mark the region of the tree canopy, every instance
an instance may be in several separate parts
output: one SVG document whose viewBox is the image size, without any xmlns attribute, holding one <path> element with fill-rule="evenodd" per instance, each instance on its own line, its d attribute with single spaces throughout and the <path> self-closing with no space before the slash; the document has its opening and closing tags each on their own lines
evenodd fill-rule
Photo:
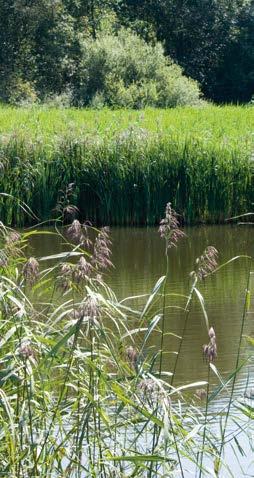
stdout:
<svg viewBox="0 0 254 478">
<path fill-rule="evenodd" d="M 138 0 L 29 0 L 0 0 L 0 97 L 3 101 L 18 102 L 26 98 L 43 100 L 48 97 L 72 91 L 74 100 L 80 101 L 80 93 L 85 83 L 91 82 L 87 68 L 86 60 L 88 55 L 87 48 L 92 49 L 92 41 L 98 46 L 103 36 L 119 46 L 118 37 L 122 35 L 123 27 L 149 44 L 148 48 L 158 48 L 158 40 L 163 45 L 165 53 L 170 59 L 165 62 L 173 62 L 181 68 L 179 75 L 183 73 L 199 83 L 205 97 L 218 102 L 249 102 L 254 92 L 254 0 Z M 140 52 L 136 51 L 137 59 Z M 148 80 L 155 81 L 153 77 Z"/>
</svg>

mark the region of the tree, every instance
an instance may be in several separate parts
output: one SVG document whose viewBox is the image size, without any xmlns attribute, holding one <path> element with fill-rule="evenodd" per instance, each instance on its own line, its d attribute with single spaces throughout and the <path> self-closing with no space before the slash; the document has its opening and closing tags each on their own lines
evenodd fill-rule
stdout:
<svg viewBox="0 0 254 478">
<path fill-rule="evenodd" d="M 218 89 L 217 83 L 219 79 L 217 72 L 218 67 L 221 63 L 221 59 L 236 33 L 236 24 L 241 13 L 246 4 L 246 0 L 141 0 L 137 2 L 133 0 L 122 0 L 121 11 L 123 19 L 129 18 L 129 24 L 135 24 L 136 18 L 145 19 L 153 25 L 158 39 L 164 43 L 167 54 L 181 65 L 187 75 L 199 81 L 206 96 L 215 98 L 214 90 Z"/>
<path fill-rule="evenodd" d="M 214 98 L 219 102 L 226 102 L 230 101 L 239 102 L 249 102 L 254 93 L 254 0 L 245 4 L 239 15 L 235 27 L 235 34 L 231 39 L 221 58 L 219 66 L 216 73 L 216 86 L 213 93 Z"/>
</svg>

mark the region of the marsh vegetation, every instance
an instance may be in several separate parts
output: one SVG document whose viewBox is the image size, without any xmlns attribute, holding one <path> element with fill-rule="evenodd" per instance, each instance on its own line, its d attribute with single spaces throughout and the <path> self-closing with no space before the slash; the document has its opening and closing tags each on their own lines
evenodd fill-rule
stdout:
<svg viewBox="0 0 254 478">
<path fill-rule="evenodd" d="M 82 224 L 76 219 L 68 226 L 60 228 L 61 222 L 56 221 L 55 232 L 44 231 L 45 236 L 58 237 L 62 244 L 62 252 L 38 258 L 26 257 L 27 241 L 38 233 L 33 229 L 21 235 L 10 228 L 1 227 L 1 429 L 1 476 L 80 477 L 128 477 L 187 476 L 191 469 L 200 476 L 224 476 L 231 471 L 224 450 L 229 442 L 241 460 L 242 447 L 236 437 L 241 433 L 247 440 L 252 428 L 253 411 L 251 397 L 235 401 L 234 393 L 237 375 L 244 366 L 251 363 L 251 352 L 243 357 L 240 355 L 244 326 L 251 308 L 251 256 L 233 258 L 225 264 L 218 264 L 218 253 L 214 247 L 206 247 L 194 263 L 190 279 L 188 294 L 173 292 L 168 287 L 169 274 L 173 274 L 169 252 L 183 239 L 177 216 L 169 204 L 160 225 L 165 257 L 165 274 L 157 279 L 151 292 L 146 295 L 119 300 L 105 282 L 104 273 L 112 266 L 110 236 L 107 228 L 97 229 L 86 223 Z M 243 299 L 239 341 L 236 346 L 234 370 L 223 378 L 216 364 L 217 355 L 224 352 L 217 349 L 216 328 L 210 323 L 201 289 L 204 280 L 243 259 L 247 265 L 246 293 Z M 207 370 L 206 379 L 181 383 L 176 379 L 191 310 L 194 304 L 199 306 L 206 343 L 199 352 Z M 182 315 L 181 334 L 177 335 L 164 326 L 175 309 Z M 223 395 L 223 407 L 215 411 L 212 404 Z M 173 356 L 172 369 L 165 368 L 168 352 Z M 164 347 L 170 335 L 174 340 L 175 348 Z M 158 336 L 157 347 L 151 347 L 151 337 Z M 216 377 L 216 387 L 212 379 Z"/>
</svg>

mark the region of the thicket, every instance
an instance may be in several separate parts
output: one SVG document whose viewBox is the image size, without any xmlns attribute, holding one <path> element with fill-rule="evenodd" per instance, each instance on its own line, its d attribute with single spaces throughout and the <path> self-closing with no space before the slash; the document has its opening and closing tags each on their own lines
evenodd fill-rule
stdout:
<svg viewBox="0 0 254 478">
<path fill-rule="evenodd" d="M 198 83 L 184 76 L 180 67 L 172 62 L 171 58 L 165 57 L 161 43 L 148 44 L 136 34 L 127 29 L 121 29 L 117 34 L 111 33 L 100 33 L 96 39 L 88 36 L 80 39 L 79 44 L 80 55 L 78 63 L 75 67 L 75 76 L 62 88 L 56 89 L 60 82 L 60 75 L 53 91 L 49 91 L 40 87 L 37 81 L 28 81 L 24 77 L 17 75 L 12 76 L 7 88 L 7 99 L 11 104 L 23 106 L 33 105 L 42 101 L 50 106 L 66 107 L 73 105 L 81 107 L 88 106 L 98 109 L 107 106 L 114 108 L 124 107 L 138 109 L 148 106 L 169 107 L 200 104 L 201 100 L 201 95 Z M 70 73 L 74 65 L 66 59 L 66 67 Z"/>
<path fill-rule="evenodd" d="M 147 106 L 170 107 L 199 104 L 200 100 L 200 91 L 197 83 L 183 76 L 181 68 L 164 56 L 164 52 L 161 44 L 150 45 L 130 31 L 122 29 L 117 35 L 107 34 L 100 34 L 97 39 L 89 38 L 81 42 L 81 57 L 78 74 L 79 78 L 78 86 L 74 91 L 74 103 L 82 106 L 89 105 L 96 108 L 104 106 L 134 108 L 139 109 Z"/>
</svg>

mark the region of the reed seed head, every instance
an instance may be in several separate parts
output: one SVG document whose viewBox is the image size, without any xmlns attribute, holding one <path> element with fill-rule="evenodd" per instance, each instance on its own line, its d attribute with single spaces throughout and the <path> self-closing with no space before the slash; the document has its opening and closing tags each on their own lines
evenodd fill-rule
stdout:
<svg viewBox="0 0 254 478">
<path fill-rule="evenodd" d="M 205 250 L 203 254 L 196 261 L 197 268 L 196 269 L 196 273 L 194 270 L 194 274 L 200 279 L 203 279 L 213 272 L 217 267 L 218 263 L 217 262 L 218 252 L 216 248 L 212 246 L 208 246 Z"/>
<path fill-rule="evenodd" d="M 90 318 L 90 319 L 94 320 L 98 317 L 99 313 L 99 308 L 97 300 L 94 297 L 90 296 L 89 295 L 84 303 L 83 310 L 83 315 Z"/>
<path fill-rule="evenodd" d="M 148 378 L 144 379 L 139 383 L 139 389 L 143 391 L 145 395 L 151 395 L 155 393 L 156 392 L 158 392 L 159 388 L 156 382 L 152 379 L 146 379 Z"/>
<path fill-rule="evenodd" d="M 76 244 L 78 244 L 82 247 L 88 249 L 91 247 L 92 242 L 89 237 L 88 230 L 88 224 L 86 223 L 82 224 L 77 220 L 75 219 L 72 223 L 67 229 L 67 236 L 70 240 Z"/>
<path fill-rule="evenodd" d="M 72 280 L 73 266 L 72 264 L 67 263 L 63 263 L 60 268 L 60 273 L 58 277 L 59 286 L 65 291 L 68 290 L 71 285 Z"/>
<path fill-rule="evenodd" d="M 136 367 L 138 358 L 138 353 L 136 349 L 134 347 L 130 346 L 126 349 L 126 353 L 129 363 L 130 361 L 131 366 Z"/>
<path fill-rule="evenodd" d="M 178 240 L 185 236 L 185 234 L 180 228 L 179 222 L 175 210 L 171 207 L 171 203 L 167 203 L 165 213 L 165 218 L 160 221 L 160 225 L 159 230 L 160 236 L 166 240 L 166 248 L 176 247 Z"/>
<path fill-rule="evenodd" d="M 196 389 L 195 397 L 199 399 L 200 400 L 204 400 L 206 398 L 207 394 L 207 393 L 205 389 L 198 389 L 197 391 Z"/>
<path fill-rule="evenodd" d="M 69 204 L 63 208 L 63 214 L 64 220 L 70 220 L 74 218 L 75 216 L 79 211 L 77 207 L 73 205 Z"/>
<path fill-rule="evenodd" d="M 211 339 L 216 337 L 215 334 L 214 328 L 212 327 L 210 327 L 208 334 L 210 338 Z"/>
<path fill-rule="evenodd" d="M 72 223 L 67 229 L 67 235 L 69 239 L 75 243 L 79 243 L 78 244 L 81 242 L 82 234 L 82 227 L 80 223 L 76 218 Z"/>
<path fill-rule="evenodd" d="M 13 230 L 9 232 L 6 236 L 6 243 L 8 244 L 12 244 L 19 241 L 21 237 L 19 233 L 17 231 Z"/>
<path fill-rule="evenodd" d="M 97 270 L 105 269 L 109 267 L 112 267 L 113 265 L 110 259 L 111 253 L 111 241 L 109 237 L 109 228 L 107 227 L 102 227 L 95 241 L 93 254 L 92 261 L 93 264 Z"/>
<path fill-rule="evenodd" d="M 82 256 L 81 256 L 73 272 L 73 280 L 77 282 L 78 283 L 89 278 L 92 272 L 92 268 L 93 269 L 90 263 Z"/>
<path fill-rule="evenodd" d="M 0 250 L 0 267 L 6 267 L 8 264 L 8 259 L 6 254 L 4 250 Z"/>
<path fill-rule="evenodd" d="M 33 285 L 36 281 L 38 279 L 39 273 L 39 264 L 37 260 L 33 257 L 30 257 L 26 263 L 23 268 L 23 275 L 25 280 L 28 284 Z"/>
<path fill-rule="evenodd" d="M 217 350 L 216 337 L 215 332 L 213 327 L 212 326 L 209 330 L 208 335 L 210 340 L 208 344 L 203 345 L 203 355 L 207 362 L 214 362 L 217 357 Z"/>
<path fill-rule="evenodd" d="M 30 345 L 27 344 L 20 347 L 18 352 L 20 357 L 25 361 L 29 359 L 30 357 L 34 357 L 34 352 Z"/>
<path fill-rule="evenodd" d="M 99 307 L 96 298 L 89 296 L 79 305 L 79 307 L 73 310 L 70 315 L 74 320 L 81 321 L 85 318 L 88 319 L 93 322 L 99 315 Z"/>
</svg>

